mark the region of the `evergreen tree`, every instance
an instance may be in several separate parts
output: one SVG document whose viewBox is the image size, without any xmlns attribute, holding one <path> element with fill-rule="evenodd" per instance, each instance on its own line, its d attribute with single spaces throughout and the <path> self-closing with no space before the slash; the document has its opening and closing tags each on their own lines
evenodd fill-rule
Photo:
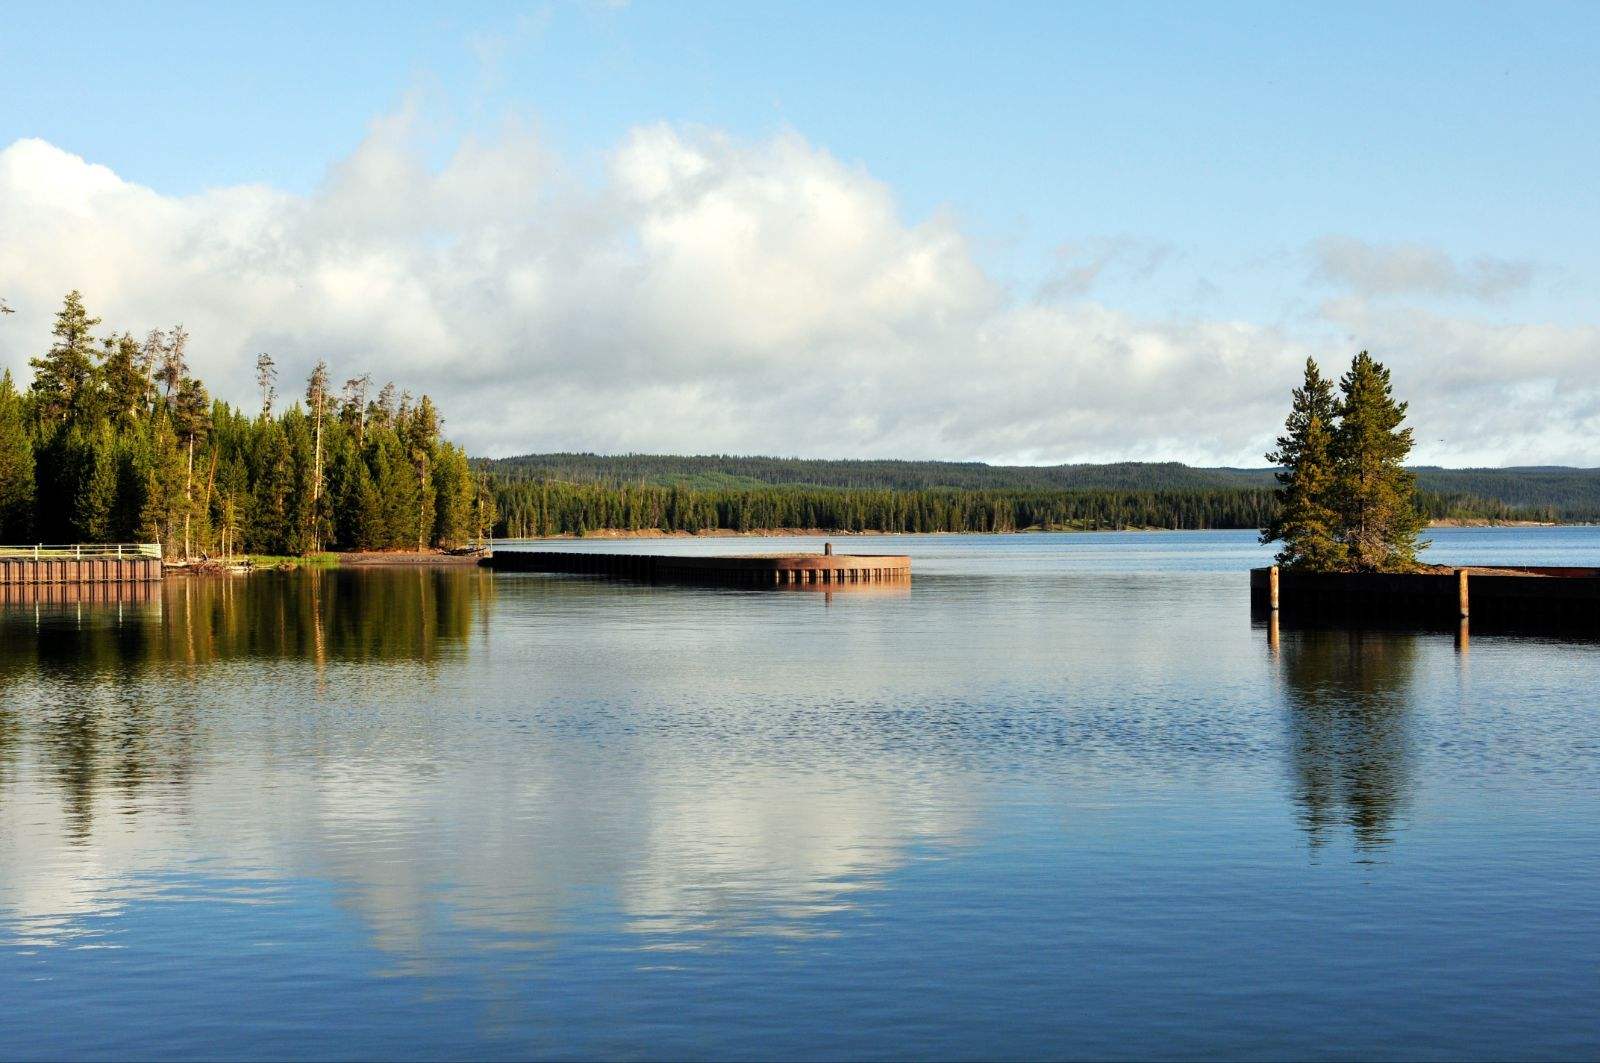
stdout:
<svg viewBox="0 0 1600 1063">
<path fill-rule="evenodd" d="M 0 542 L 17 543 L 28 541 L 33 535 L 33 508 L 35 488 L 35 467 L 34 450 L 22 397 L 17 392 L 10 373 L 7 369 L 0 377 Z"/>
<path fill-rule="evenodd" d="M 1277 449 L 1265 457 L 1279 467 L 1278 511 L 1261 533 L 1261 542 L 1283 541 L 1277 560 L 1283 566 L 1335 572 L 1345 566 L 1345 548 L 1339 537 L 1339 515 L 1333 503 L 1334 475 L 1331 452 L 1336 406 L 1331 382 L 1322 376 L 1313 358 L 1306 358 L 1303 386 L 1295 389 L 1283 436 L 1277 438 Z"/>
<path fill-rule="evenodd" d="M 324 419 L 329 398 L 330 375 L 326 362 L 319 360 L 308 380 L 306 397 L 313 421 L 313 465 L 310 506 L 308 513 L 308 536 L 311 550 L 316 552 L 326 537 L 329 522 L 323 495 L 323 435 Z"/>
<path fill-rule="evenodd" d="M 350 378 L 341 405 L 330 393 L 331 373 L 320 363 L 308 383 L 306 402 L 273 416 L 276 368 L 266 354 L 256 360 L 263 410 L 254 417 L 210 400 L 203 385 L 186 372 L 187 333 L 180 327 L 151 331 L 140 344 L 127 332 L 96 342 L 90 334 L 96 325 L 76 291 L 68 296 L 54 326 L 55 342 L 46 355 L 33 361 L 36 376 L 29 394 L 20 396 L 8 376 L 0 380 L 0 538 L 59 541 L 129 539 L 160 542 L 169 555 L 251 550 L 295 555 L 324 545 L 423 548 L 469 539 L 474 518 L 482 513 L 483 478 L 471 469 L 463 452 L 440 439 L 440 417 L 429 398 L 415 404 L 391 384 L 369 401 L 370 375 Z"/>
<path fill-rule="evenodd" d="M 140 482 L 140 501 L 138 523 L 138 537 L 141 541 L 162 543 L 167 553 L 171 554 L 182 508 L 183 483 L 186 463 L 169 418 L 162 412 L 153 418 L 146 428 L 138 458 L 138 478 Z"/>
<path fill-rule="evenodd" d="M 97 431 L 78 437 L 74 447 L 77 456 L 78 484 L 75 493 L 73 540 L 81 542 L 105 542 L 113 539 L 119 481 L 119 454 L 116 439 L 109 425 L 103 423 Z"/>
<path fill-rule="evenodd" d="M 384 508 L 381 496 L 366 463 L 358 462 L 353 482 L 351 510 L 353 518 L 353 535 L 351 545 L 358 549 L 377 549 L 387 545 Z"/>
<path fill-rule="evenodd" d="M 265 424 L 265 436 L 259 440 L 254 464 L 251 512 L 248 537 L 254 550 L 274 554 L 286 554 L 292 535 L 291 495 L 294 485 L 293 452 L 283 427 L 278 422 L 267 420 Z"/>
<path fill-rule="evenodd" d="M 478 501 L 476 485 L 465 455 L 459 448 L 446 444 L 437 447 L 433 475 L 435 494 L 434 521 L 432 540 L 435 544 L 445 547 L 461 546 L 476 537 L 475 506 Z"/>
<path fill-rule="evenodd" d="M 1340 532 L 1348 557 L 1347 566 L 1357 571 L 1406 571 L 1416 566 L 1417 537 L 1425 523 L 1415 501 L 1415 476 L 1403 466 L 1413 446 L 1412 429 L 1402 427 L 1408 405 L 1393 400 L 1389 371 L 1363 350 L 1355 356 L 1348 372 L 1340 380 L 1339 424 L 1330 443 L 1335 468 L 1333 498 L 1340 517 Z"/>
<path fill-rule="evenodd" d="M 183 558 L 190 559 L 193 542 L 194 494 L 194 480 L 196 447 L 209 433 L 211 416 L 210 401 L 203 386 L 191 377 L 185 376 L 179 381 L 176 398 L 172 405 L 172 417 L 173 425 L 184 451 L 185 469 L 183 487 L 184 508 L 182 522 Z"/>
<path fill-rule="evenodd" d="M 436 519 L 436 486 L 433 480 L 440 425 L 436 409 L 428 396 L 424 394 L 415 409 L 406 411 L 401 427 L 403 440 L 407 448 L 413 473 L 416 478 L 415 507 L 409 522 L 407 541 L 415 542 L 417 550 L 425 550 L 433 539 Z"/>
<path fill-rule="evenodd" d="M 289 449 L 290 488 L 287 497 L 284 553 L 296 556 L 306 554 L 316 548 L 313 539 L 315 504 L 313 500 L 314 448 L 311 420 L 297 404 L 285 414 L 280 423 Z"/>
<path fill-rule="evenodd" d="M 106 413 L 119 428 L 126 428 L 134 424 L 146 409 L 151 384 L 142 367 L 143 356 L 140 346 L 130 333 L 124 332 L 121 336 L 104 340 L 104 354 L 100 369 Z"/>
<path fill-rule="evenodd" d="M 100 324 L 100 319 L 90 317 L 83 304 L 81 293 L 75 290 L 67 295 L 52 330 L 56 340 L 44 357 L 29 360 L 35 372 L 32 390 L 36 398 L 38 415 L 47 425 L 56 426 L 71 417 L 81 417 L 91 414 L 96 387 L 96 370 L 91 330 Z"/>
</svg>

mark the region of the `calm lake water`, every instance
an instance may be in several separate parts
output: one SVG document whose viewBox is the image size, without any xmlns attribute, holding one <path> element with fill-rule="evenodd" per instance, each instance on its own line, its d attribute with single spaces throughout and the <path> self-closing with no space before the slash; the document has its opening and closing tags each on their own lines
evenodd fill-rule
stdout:
<svg viewBox="0 0 1600 1063">
<path fill-rule="evenodd" d="M 1214 1057 L 1595 1058 L 1600 1048 L 1600 642 L 1424 633 L 1283 630 L 1276 652 L 1249 616 L 1246 568 L 1267 557 L 1248 532 L 841 539 L 841 551 L 912 553 L 917 574 L 910 589 L 737 591 L 466 571 L 342 571 L 168 583 L 143 602 L 0 607 L 0 1057 Z M 1600 528 L 1436 531 L 1433 561 L 1600 564 Z M 562 548 L 724 552 L 818 547 L 815 540 L 564 544 Z"/>
</svg>

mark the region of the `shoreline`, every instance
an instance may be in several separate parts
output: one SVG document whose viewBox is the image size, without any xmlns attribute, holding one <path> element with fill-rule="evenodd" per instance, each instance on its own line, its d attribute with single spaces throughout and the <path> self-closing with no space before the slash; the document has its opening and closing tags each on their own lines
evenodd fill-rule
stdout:
<svg viewBox="0 0 1600 1063">
<path fill-rule="evenodd" d="M 1199 531 L 1255 531 L 1249 528 L 1176 529 L 1157 527 L 1131 527 L 1108 529 L 1057 527 L 1032 527 L 1002 532 L 894 532 L 878 530 L 859 531 L 815 528 L 777 528 L 742 531 L 721 528 L 695 532 L 652 529 L 598 529 L 581 534 L 565 533 L 549 536 L 509 537 L 492 541 L 509 544 L 588 541 L 647 541 L 677 539 L 727 539 L 794 538 L 840 539 L 872 537 L 1015 536 L 1034 534 L 1177 533 Z M 215 560 L 187 564 L 180 561 L 166 563 L 163 577 L 247 574 L 304 569 L 405 568 L 444 568 L 475 567 L 485 555 L 477 553 L 458 554 L 426 551 L 355 551 L 322 553 L 301 557 L 255 556 L 239 559 L 232 568 Z M 1428 523 L 1426 529 L 1501 527 L 1513 528 L 1586 526 L 1578 523 L 1448 518 Z"/>
<path fill-rule="evenodd" d="M 173 561 L 164 564 L 162 577 L 247 575 L 259 573 L 305 569 L 476 567 L 485 554 L 479 553 L 458 554 L 428 551 L 352 551 L 348 552 L 322 552 L 301 557 L 262 555 L 244 555 L 227 564 L 220 559 L 187 562 Z"/>
<path fill-rule="evenodd" d="M 1117 528 L 1036 527 L 1008 531 L 982 532 L 851 530 L 811 528 L 771 528 L 742 531 L 720 528 L 701 531 L 663 531 L 659 529 L 595 529 L 582 534 L 566 533 L 544 536 L 505 537 L 493 541 L 510 543 L 594 540 L 637 540 L 786 537 L 793 538 L 831 538 L 899 536 L 914 537 L 931 537 L 961 535 L 1007 536 L 1037 534 L 1069 534 L 1219 531 L 1258 531 L 1253 528 L 1176 529 L 1156 526 L 1133 526 Z M 1425 528 L 1512 527 L 1581 527 L 1582 523 L 1521 520 L 1495 520 L 1472 518 L 1448 518 L 1430 522 Z"/>
</svg>

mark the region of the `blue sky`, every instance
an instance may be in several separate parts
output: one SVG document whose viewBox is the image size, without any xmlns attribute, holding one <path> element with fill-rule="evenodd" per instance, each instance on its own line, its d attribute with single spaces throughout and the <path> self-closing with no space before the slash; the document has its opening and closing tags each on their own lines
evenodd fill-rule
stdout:
<svg viewBox="0 0 1600 1063">
<path fill-rule="evenodd" d="M 0 146 L 33 137 L 168 198 L 255 184 L 314 198 L 382 117 L 409 108 L 408 150 L 444 168 L 465 138 L 497 144 L 510 128 L 533 131 L 558 180 L 599 186 L 632 132 L 658 124 L 759 145 L 788 133 L 889 190 L 904 225 L 952 224 L 990 283 L 1022 303 L 1061 288 L 1147 322 L 1247 321 L 1313 345 L 1367 340 L 1325 312 L 1333 273 L 1386 314 L 1396 306 L 1481 326 L 1594 327 L 1595 282 L 1600 279 L 1600 68 L 1600 5 L 1018 4 L 632 4 L 508 5 L 8 5 L 0 42 Z M 1391 291 L 1348 275 L 1395 247 L 1434 256 L 1432 280 Z M 1029 441 L 1009 457 L 1065 458 Z"/>
</svg>

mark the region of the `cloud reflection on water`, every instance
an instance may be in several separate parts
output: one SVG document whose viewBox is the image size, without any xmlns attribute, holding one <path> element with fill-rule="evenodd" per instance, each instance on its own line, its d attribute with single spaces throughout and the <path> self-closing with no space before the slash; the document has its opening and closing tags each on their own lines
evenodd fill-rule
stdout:
<svg viewBox="0 0 1600 1063">
<path fill-rule="evenodd" d="M 1186 629 L 1197 583 L 1175 579 L 1063 577 L 1032 599 L 998 576 L 925 578 L 921 595 L 814 600 L 544 578 L 496 580 L 481 573 L 401 571 L 169 582 L 153 602 L 0 612 L 0 842 L 0 900 L 16 933 L 51 938 L 140 894 L 137 881 L 202 867 L 248 881 L 325 880 L 385 952 L 419 961 L 448 930 L 528 947 L 572 929 L 596 905 L 619 912 L 629 930 L 666 947 L 701 946 L 714 934 L 815 934 L 822 916 L 862 903 L 917 851 L 976 845 L 991 790 L 1021 779 L 1066 809 L 1076 800 L 1060 778 L 1165 780 L 1221 766 L 1258 774 L 1272 765 L 1270 723 L 1284 720 L 1294 808 L 1314 848 L 1345 823 L 1358 850 L 1389 845 L 1412 783 L 1407 719 L 1417 647 L 1410 637 L 1304 632 L 1286 636 L 1278 665 L 1282 704 L 1207 698 L 1205 689 L 1247 683 L 1256 663 L 1189 653 L 1170 634 Z M 958 621 L 959 635 L 929 629 L 935 616 Z"/>
</svg>

